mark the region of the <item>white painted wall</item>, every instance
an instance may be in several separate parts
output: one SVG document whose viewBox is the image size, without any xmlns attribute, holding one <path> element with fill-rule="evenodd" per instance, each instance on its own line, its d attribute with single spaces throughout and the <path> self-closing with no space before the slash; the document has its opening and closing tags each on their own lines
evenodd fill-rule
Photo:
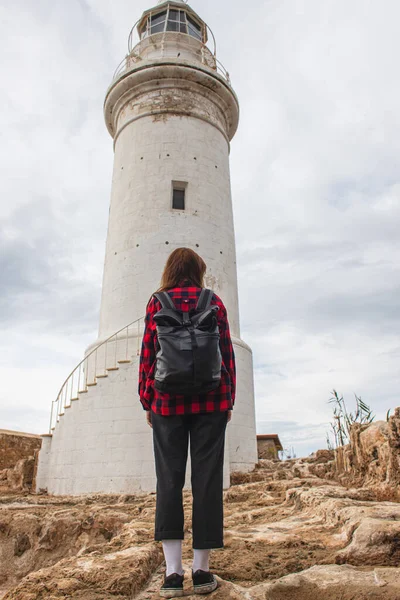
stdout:
<svg viewBox="0 0 400 600">
<path fill-rule="evenodd" d="M 250 347 L 241 340 L 234 338 L 233 343 L 236 361 L 237 379 L 237 392 L 229 434 L 229 449 L 230 471 L 240 471 L 245 472 L 253 469 L 255 464 L 258 460 L 254 395 L 254 382 L 252 353 Z"/>
<path fill-rule="evenodd" d="M 141 118 L 123 129 L 116 142 L 112 192 L 105 261 L 99 334 L 102 339 L 144 313 L 148 299 L 158 286 L 166 260 L 173 249 L 183 246 L 191 247 L 201 255 L 207 264 L 207 285 L 220 295 L 227 306 L 232 332 L 239 336 L 238 303 L 235 246 L 229 168 L 228 143 L 220 132 L 211 125 L 195 118 L 171 116 L 167 120 L 155 121 L 150 117 Z M 172 181 L 187 182 L 186 211 L 172 209 Z"/>
<path fill-rule="evenodd" d="M 122 365 L 118 371 L 112 372 L 107 378 L 99 380 L 97 385 L 74 401 L 61 418 L 52 437 L 44 437 L 38 468 L 36 489 L 47 489 L 50 494 L 59 495 L 68 494 L 75 495 L 91 493 L 117 493 L 156 492 L 156 486 L 152 430 L 146 422 L 146 414 L 141 405 L 137 392 L 138 358 L 131 363 Z M 226 443 L 224 470 L 224 488 L 229 487 L 229 443 L 227 438 Z M 186 473 L 185 489 L 191 489 L 190 479 L 191 472 L 189 455 Z"/>
</svg>

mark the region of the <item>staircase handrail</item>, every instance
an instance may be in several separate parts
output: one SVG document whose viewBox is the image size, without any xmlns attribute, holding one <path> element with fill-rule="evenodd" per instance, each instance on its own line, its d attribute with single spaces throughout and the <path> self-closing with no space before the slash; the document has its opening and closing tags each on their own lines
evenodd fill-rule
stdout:
<svg viewBox="0 0 400 600">
<path fill-rule="evenodd" d="M 63 392 L 64 388 L 67 389 L 67 385 L 70 380 L 79 368 L 79 372 L 81 367 L 95 352 L 96 352 L 103 346 L 109 342 L 114 338 L 117 340 L 118 335 L 125 330 L 127 330 L 127 339 L 128 337 L 128 332 L 129 328 L 136 324 L 138 324 L 142 321 L 144 321 L 145 315 L 139 318 L 126 325 L 111 335 L 96 346 L 78 363 L 65 380 L 60 389 L 56 399 L 52 400 L 50 421 L 50 425 L 49 434 L 52 430 L 52 426 L 54 407 L 55 403 L 59 404 L 61 396 Z M 59 410 L 57 410 L 57 419 L 60 414 Z M 77 391 L 79 393 L 79 381 Z M 72 393 L 72 387 L 71 390 Z"/>
</svg>

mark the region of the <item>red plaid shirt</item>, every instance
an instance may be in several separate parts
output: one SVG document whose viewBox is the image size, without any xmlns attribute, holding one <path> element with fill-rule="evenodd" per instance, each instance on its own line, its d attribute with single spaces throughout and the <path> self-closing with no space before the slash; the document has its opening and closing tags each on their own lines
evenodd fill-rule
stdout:
<svg viewBox="0 0 400 600">
<path fill-rule="evenodd" d="M 145 327 L 141 349 L 139 373 L 139 383 L 138 390 L 143 409 L 164 415 L 175 415 L 232 410 L 235 398 L 236 377 L 235 356 L 231 340 L 226 308 L 220 298 L 214 293 L 211 303 L 219 306 L 217 317 L 220 333 L 220 346 L 222 358 L 221 381 L 219 387 L 205 394 L 189 396 L 185 395 L 172 395 L 158 391 L 154 386 L 154 375 L 156 362 L 157 342 L 156 326 L 153 317 L 161 308 L 160 302 L 153 296 L 147 306 L 145 320 Z M 201 292 L 201 288 L 191 286 L 190 282 L 182 282 L 182 287 L 176 287 L 168 291 L 177 309 L 185 312 L 195 308 Z"/>
</svg>

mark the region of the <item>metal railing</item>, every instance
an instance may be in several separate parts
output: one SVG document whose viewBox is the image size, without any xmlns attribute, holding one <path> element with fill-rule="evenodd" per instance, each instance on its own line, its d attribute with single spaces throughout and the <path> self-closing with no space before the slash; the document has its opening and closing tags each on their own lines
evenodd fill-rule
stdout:
<svg viewBox="0 0 400 600">
<path fill-rule="evenodd" d="M 162 32 L 153 34 L 141 40 L 135 45 L 118 65 L 113 75 L 113 82 L 124 73 L 134 68 L 136 64 L 140 63 L 143 59 L 142 55 L 144 50 L 151 45 L 152 50 L 160 50 L 160 58 L 173 58 L 173 56 L 169 56 L 167 51 L 165 42 L 174 38 L 179 39 L 185 43 L 188 47 L 192 47 L 199 55 L 198 59 L 201 64 L 215 71 L 225 79 L 229 85 L 231 84 L 229 73 L 217 58 L 216 53 L 211 51 L 206 44 L 186 33 L 168 32 Z"/>
<path fill-rule="evenodd" d="M 55 400 L 52 401 L 51 409 L 49 433 L 52 433 L 61 415 L 63 415 L 66 408 L 70 407 L 73 401 L 79 399 L 79 394 L 87 393 L 89 387 L 96 385 L 98 379 L 107 377 L 109 372 L 117 370 L 120 364 L 129 363 L 133 354 L 140 355 L 142 336 L 144 329 L 144 316 L 120 329 L 89 352 L 84 358 L 72 371 L 64 382 Z"/>
<path fill-rule="evenodd" d="M 138 28 L 139 23 L 142 21 L 142 17 L 137 20 L 131 29 L 128 39 L 128 53 L 130 54 L 133 49 L 142 38 L 139 37 Z M 205 35 L 204 39 L 207 41 L 210 37 L 212 40 L 212 49 L 209 49 L 216 58 L 216 39 L 214 34 L 210 27 L 204 22 L 205 32 L 204 30 Z M 148 29 L 146 38 L 152 35 Z M 183 32 L 178 32 L 184 35 L 190 35 Z M 148 14 L 148 19 L 152 18 L 151 17 L 151 13 Z M 203 42 L 203 46 L 207 44 Z M 164 34 L 165 32 L 159 32 Z"/>
</svg>

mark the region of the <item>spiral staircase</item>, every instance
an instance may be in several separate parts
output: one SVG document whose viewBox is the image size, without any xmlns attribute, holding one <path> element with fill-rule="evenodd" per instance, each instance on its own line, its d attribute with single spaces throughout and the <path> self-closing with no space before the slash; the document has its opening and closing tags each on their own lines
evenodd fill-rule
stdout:
<svg viewBox="0 0 400 600">
<path fill-rule="evenodd" d="M 51 404 L 49 432 L 47 435 L 52 435 L 68 408 L 72 408 L 72 403 L 81 400 L 84 394 L 88 393 L 90 388 L 97 386 L 99 380 L 108 378 L 110 373 L 117 371 L 124 365 L 131 363 L 134 355 L 140 356 L 141 339 L 144 329 L 144 317 L 140 317 L 116 332 L 103 341 L 90 351 L 68 376 L 62 385 L 57 396 Z"/>
<path fill-rule="evenodd" d="M 91 493 L 126 493 L 155 491 L 156 483 L 151 430 L 148 426 L 137 392 L 138 374 L 141 344 L 144 328 L 144 318 L 139 318 L 115 333 L 92 349 L 67 377 L 51 405 L 49 433 L 43 434 L 36 479 L 36 491 L 45 490 L 51 495 L 77 495 Z"/>
<path fill-rule="evenodd" d="M 154 464 L 152 431 L 148 426 L 137 391 L 140 352 L 144 329 L 144 317 L 134 321 L 95 346 L 72 371 L 65 380 L 51 406 L 49 433 L 43 434 L 36 478 L 36 491 L 45 490 L 52 495 L 113 494 L 148 493 L 156 490 L 156 477 Z M 229 443 L 226 439 L 226 447 L 224 475 L 224 487 L 229 487 Z M 186 472 L 185 488 L 190 489 L 191 468 L 189 459 Z"/>
</svg>

